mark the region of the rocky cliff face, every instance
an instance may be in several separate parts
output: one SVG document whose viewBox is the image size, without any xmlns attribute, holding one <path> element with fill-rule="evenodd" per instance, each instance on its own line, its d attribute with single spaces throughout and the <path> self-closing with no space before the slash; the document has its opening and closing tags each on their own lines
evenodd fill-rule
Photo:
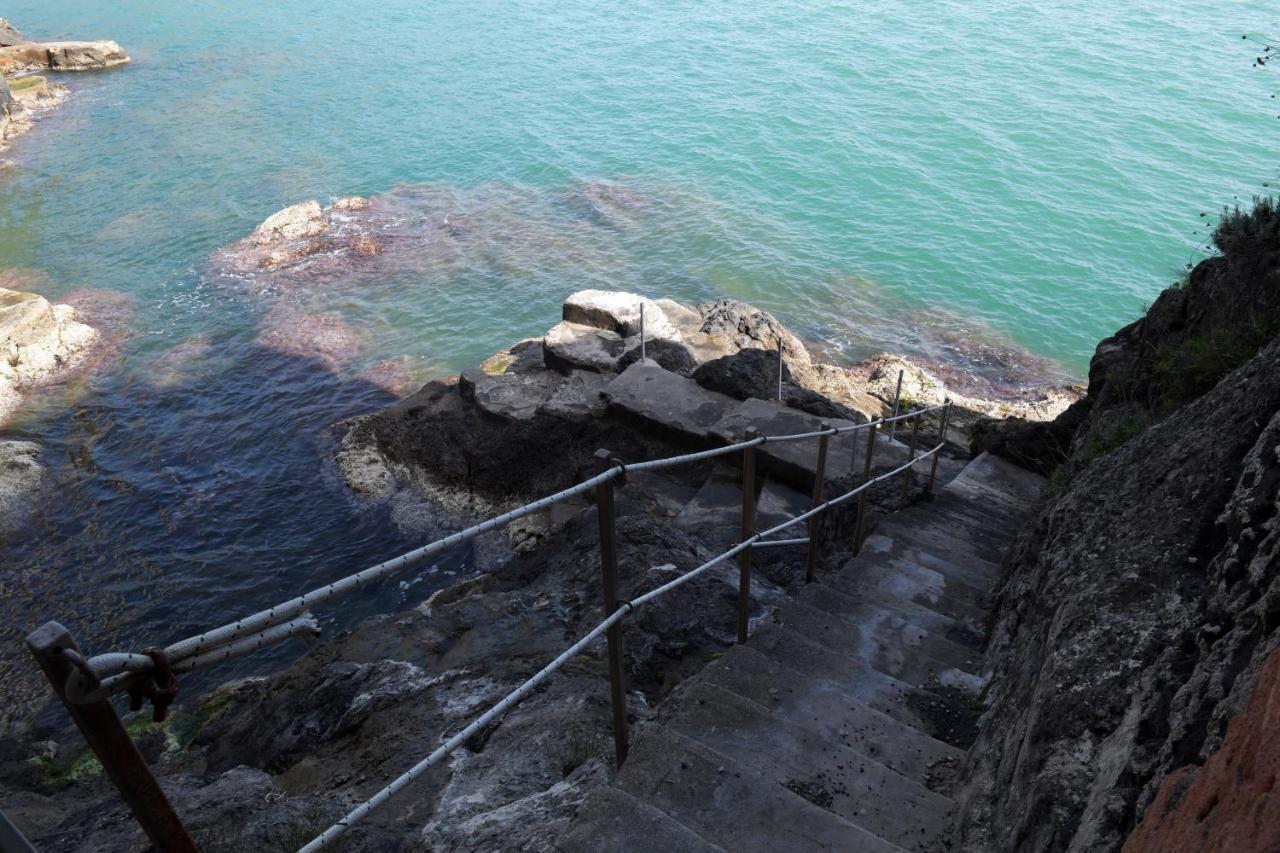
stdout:
<svg viewBox="0 0 1280 853">
<path fill-rule="evenodd" d="M 979 737 L 969 756 L 961 828 L 965 850 L 1119 850 L 1170 773 L 1205 762 L 1222 743 L 1228 720 L 1244 708 L 1264 659 L 1280 642 L 1280 341 L 1276 336 L 1280 299 L 1275 262 L 1279 245 L 1264 222 L 1240 225 L 1253 236 L 1242 244 L 1221 233 L 1222 255 L 1198 266 L 1184 287 L 1165 292 L 1144 318 L 1101 344 L 1091 366 L 1089 395 L 1051 425 L 988 431 L 987 443 L 1016 459 L 1056 471 L 1056 491 L 1022 535 L 1007 563 L 1008 574 L 990 633 L 992 675 Z"/>
</svg>

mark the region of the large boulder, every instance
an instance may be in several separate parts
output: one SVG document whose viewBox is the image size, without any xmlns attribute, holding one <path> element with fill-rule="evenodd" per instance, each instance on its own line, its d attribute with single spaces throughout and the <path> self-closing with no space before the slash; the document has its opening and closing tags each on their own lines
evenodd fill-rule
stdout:
<svg viewBox="0 0 1280 853">
<path fill-rule="evenodd" d="M 633 293 L 617 291 L 583 290 L 572 294 L 563 302 L 562 317 L 565 321 L 611 331 L 622 337 L 627 337 L 639 334 L 641 325 L 641 305 L 644 305 L 644 330 L 647 338 L 665 338 L 679 340 L 681 336 L 679 330 L 667 316 L 663 308 L 655 301 Z"/>
<path fill-rule="evenodd" d="M 317 200 L 309 200 L 285 208 L 271 215 L 252 232 L 250 240 L 258 246 L 269 246 L 288 241 L 317 236 L 328 230 L 329 222 Z"/>
<path fill-rule="evenodd" d="M 796 367 L 808 367 L 811 363 L 811 358 L 803 342 L 770 314 L 744 302 L 732 299 L 723 299 L 699 305 L 698 310 L 702 317 L 700 331 L 704 334 L 725 339 L 736 349 L 757 348 L 776 351 L 781 341 L 784 359 Z"/>
<path fill-rule="evenodd" d="M 564 372 L 577 369 L 599 372 L 614 372 L 624 348 L 623 339 L 615 332 L 594 326 L 564 321 L 549 329 L 543 341 L 544 358 L 548 367 Z"/>
<path fill-rule="evenodd" d="M 0 383 L 7 383 L 17 387 L 36 385 L 52 379 L 59 370 L 66 367 L 98 337 L 95 329 L 74 320 L 74 309 L 67 305 L 54 305 L 37 294 L 0 288 Z"/>
</svg>

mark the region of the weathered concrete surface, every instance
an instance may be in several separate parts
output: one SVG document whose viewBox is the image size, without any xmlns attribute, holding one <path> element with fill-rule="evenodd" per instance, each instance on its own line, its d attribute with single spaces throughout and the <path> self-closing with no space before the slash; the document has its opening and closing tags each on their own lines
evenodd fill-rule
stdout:
<svg viewBox="0 0 1280 853">
<path fill-rule="evenodd" d="M 633 836 L 644 850 L 644 832 L 655 825 L 669 838 L 679 833 L 653 810 L 709 843 L 730 850 L 939 850 L 949 847 L 954 815 L 954 770 L 972 737 L 984 666 L 980 634 L 956 629 L 956 619 L 931 607 L 940 597 L 885 586 L 894 571 L 868 571 L 886 558 L 905 559 L 882 534 L 889 547 L 867 550 L 798 595 L 781 601 L 772 618 L 756 621 L 749 639 L 679 686 L 657 710 L 657 718 L 640 729 L 627 762 L 612 785 L 629 796 L 622 811 L 610 815 L 598 806 L 581 810 L 565 836 L 575 844 L 598 833 L 613 840 Z M 967 550 L 982 551 L 998 540 L 1009 543 L 1036 500 L 1042 480 L 999 460 L 984 458 L 941 492 L 941 516 L 913 521 L 925 537 L 944 534 L 959 544 L 983 536 Z M 928 559 L 935 566 L 951 566 L 968 581 L 983 577 L 984 592 L 998 581 L 997 573 L 970 567 L 964 552 L 950 549 Z M 963 508 L 979 514 L 994 502 L 1002 509 L 982 531 L 964 524 Z M 914 578 L 941 575 L 917 547 Z M 619 798 L 596 794 L 595 802 L 617 802 Z M 973 602 L 984 594 L 966 586 Z M 944 580 L 927 588 L 938 593 Z"/>
<path fill-rule="evenodd" d="M 1276 789 L 1276 776 L 1280 763 L 1280 743 L 1275 736 L 1280 730 L 1280 648 L 1272 652 L 1256 676 L 1246 708 L 1231 720 L 1221 744 L 1202 766 L 1188 765 L 1168 775 L 1136 830 L 1125 843 L 1123 853 L 1157 853 L 1175 850 L 1193 850 L 1211 853 L 1266 853 L 1280 848 L 1280 793 Z"/>
</svg>

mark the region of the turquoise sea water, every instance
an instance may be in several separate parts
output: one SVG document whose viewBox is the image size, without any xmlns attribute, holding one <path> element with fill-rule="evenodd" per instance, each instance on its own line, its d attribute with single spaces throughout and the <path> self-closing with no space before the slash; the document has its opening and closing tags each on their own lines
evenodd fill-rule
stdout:
<svg viewBox="0 0 1280 853">
<path fill-rule="evenodd" d="M 388 515 L 354 509 L 323 465 L 335 419 L 386 404 L 391 397 L 359 379 L 363 369 L 387 357 L 407 356 L 415 376 L 456 369 L 552 324 L 567 292 L 592 285 L 689 299 L 731 295 L 765 306 L 803 334 L 850 358 L 889 348 L 955 362 L 999 381 L 1010 346 L 1050 360 L 1042 376 L 1081 375 L 1096 341 L 1130 319 L 1182 270 L 1204 240 L 1200 214 L 1254 193 L 1275 173 L 1273 78 L 1253 68 L 1241 33 L 1266 28 L 1275 10 L 1262 2 L 822 2 L 461 2 L 301 3 L 15 0 L 4 13 L 33 38 L 115 38 L 136 60 L 121 70 L 65 77 L 72 98 L 7 153 L 17 166 L 0 173 L 0 267 L 35 270 L 23 279 L 53 298 L 85 289 L 110 291 L 124 334 L 109 364 L 73 401 L 37 402 L 6 433 L 42 440 L 56 483 L 32 535 L 4 555 L 22 580 L 18 622 L 57 614 L 92 638 L 180 632 L 393 552 L 407 542 Z M 260 344 L 265 304 L 211 277 L 207 258 L 279 208 L 304 199 L 393 192 L 424 199 L 429 215 L 457 213 L 473 225 L 467 251 L 426 256 L 382 281 L 327 282 L 283 297 L 301 308 L 338 314 L 359 339 L 335 370 L 282 358 Z M 74 577 L 112 597 L 114 617 L 51 600 Z M 622 205 L 596 204 L 601 186 Z"/>
</svg>

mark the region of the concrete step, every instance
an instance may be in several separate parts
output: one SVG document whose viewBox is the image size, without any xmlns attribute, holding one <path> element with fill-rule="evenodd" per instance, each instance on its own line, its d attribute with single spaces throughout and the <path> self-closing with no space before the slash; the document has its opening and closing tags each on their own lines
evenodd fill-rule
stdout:
<svg viewBox="0 0 1280 853">
<path fill-rule="evenodd" d="M 665 726 L 738 763 L 760 777 L 788 788 L 811 802 L 907 850 L 935 850 L 950 827 L 954 802 L 851 748 L 833 742 L 816 731 L 776 717 L 758 704 L 710 684 L 702 683 L 679 697 L 679 710 L 664 720 Z"/>
<path fill-rule="evenodd" d="M 1001 565 L 973 554 L 944 549 L 945 543 L 913 536 L 910 528 L 901 528 L 887 523 L 879 526 L 864 541 L 857 559 L 867 561 L 880 561 L 912 564 L 941 575 L 950 582 L 961 583 L 978 592 L 989 595 L 1002 578 Z"/>
<path fill-rule="evenodd" d="M 947 774 L 942 771 L 959 761 L 962 752 L 928 735 L 921 728 L 926 722 L 908 707 L 911 688 L 873 671 L 831 673 L 815 665 L 802 672 L 749 645 L 735 647 L 733 651 L 710 665 L 696 678 L 756 703 L 774 716 L 856 751 L 935 791 Z M 826 653 L 818 648 L 797 643 L 815 662 L 824 660 Z M 760 635 L 783 634 L 779 629 L 764 629 Z M 689 682 L 689 690 L 698 682 Z"/>
<path fill-rule="evenodd" d="M 675 519 L 699 491 L 697 486 L 675 480 L 661 473 L 650 471 L 628 472 L 626 484 L 615 492 L 619 515 L 626 515 L 633 511 L 647 513 L 658 517 Z"/>
<path fill-rule="evenodd" d="M 956 562 L 963 562 L 977 569 L 983 569 L 992 579 L 993 585 L 1000 576 L 1000 568 L 1006 552 L 1001 547 L 981 541 L 977 541 L 962 530 L 934 525 L 923 525 L 916 518 L 900 517 L 901 513 L 895 513 L 875 528 L 874 532 L 896 540 L 902 544 L 945 555 Z"/>
<path fill-rule="evenodd" d="M 981 668 L 979 654 L 934 635 L 918 624 L 905 617 L 903 613 L 870 605 L 856 605 L 847 616 L 832 615 L 800 599 L 785 602 L 775 615 L 777 623 L 809 641 L 846 660 L 877 670 L 914 687 L 942 684 L 976 691 L 980 686 L 980 677 L 974 673 Z M 933 655 L 946 655 L 945 659 Z"/>
<path fill-rule="evenodd" d="M 724 849 L 707 841 L 660 810 L 644 803 L 617 787 L 606 785 L 595 789 L 581 806 L 569 830 L 556 840 L 554 848 L 562 853 L 672 853 L 677 850 L 692 853 L 725 853 Z"/>
<path fill-rule="evenodd" d="M 745 853 L 774 853 L 780 849 L 800 853 L 850 849 L 867 853 L 899 853 L 903 849 L 824 809 L 782 785 L 661 725 L 651 724 L 638 733 L 627 760 L 625 772 L 618 776 L 618 787 L 658 809 L 707 840 L 727 850 Z"/>
<path fill-rule="evenodd" d="M 989 453 L 983 453 L 969 463 L 960 474 L 949 486 L 955 486 L 950 490 L 955 494 L 980 500 L 989 497 L 993 497 L 1011 506 L 1016 506 L 1024 513 L 1029 512 L 1039 500 L 1046 482 L 1045 478 Z"/>
<path fill-rule="evenodd" d="M 726 463 L 716 465 L 711 476 L 691 499 L 675 520 L 675 525 L 682 529 L 698 532 L 702 539 L 715 548 L 727 549 L 741 540 L 742 473 L 740 468 Z M 802 514 L 811 507 L 811 498 L 773 479 L 766 479 L 756 499 L 756 530 L 767 529 Z M 805 535 L 805 526 L 797 525 L 776 538 L 797 538 Z"/>
<path fill-rule="evenodd" d="M 964 628 L 966 634 L 973 631 L 980 632 L 985 620 L 989 597 L 965 582 L 912 562 L 884 555 L 866 553 L 864 544 L 864 554 L 846 561 L 841 568 L 822 577 L 821 584 L 858 600 L 871 602 L 897 600 L 906 600 L 952 619 Z"/>
<path fill-rule="evenodd" d="M 932 658 L 969 672 L 981 669 L 985 643 L 982 635 L 973 626 L 899 596 L 879 592 L 872 598 L 849 593 L 831 583 L 813 584 L 796 596 L 800 601 L 834 617 L 865 626 L 874 637 L 901 640 Z"/>
</svg>

